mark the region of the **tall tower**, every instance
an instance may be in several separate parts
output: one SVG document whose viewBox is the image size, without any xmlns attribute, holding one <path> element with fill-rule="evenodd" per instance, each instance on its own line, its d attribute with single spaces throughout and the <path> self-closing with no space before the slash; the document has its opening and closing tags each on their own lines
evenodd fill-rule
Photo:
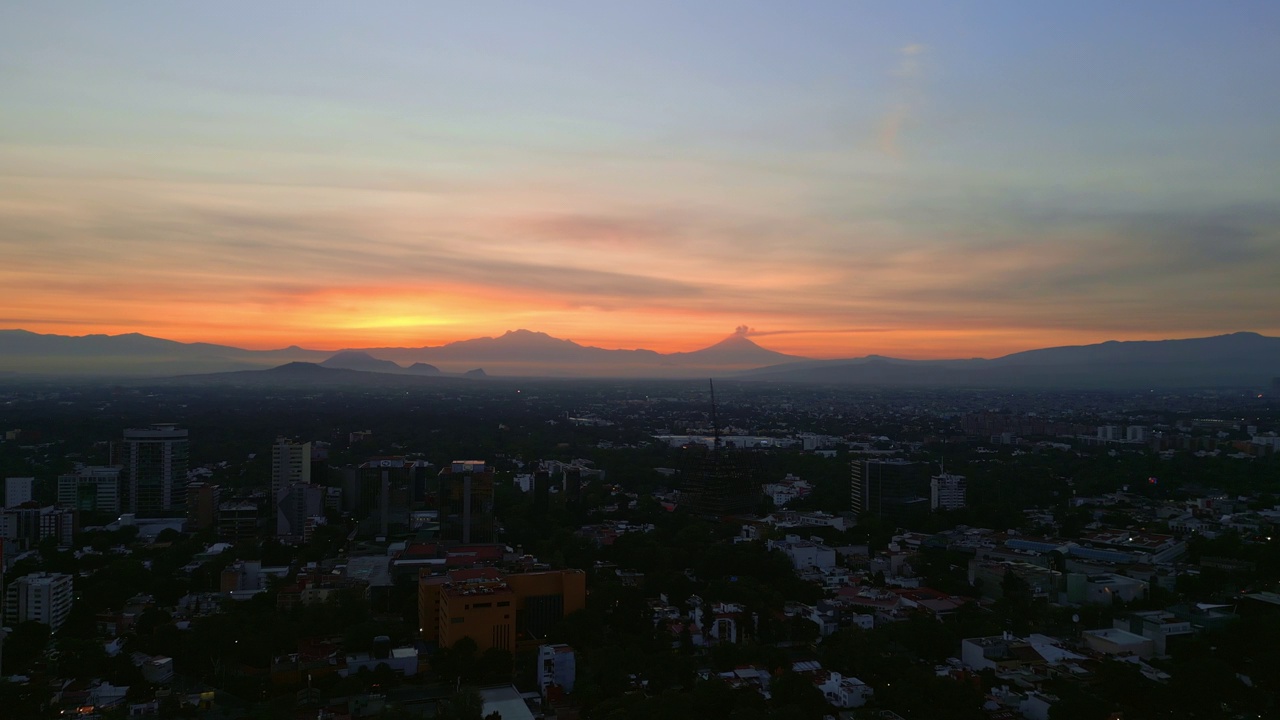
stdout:
<svg viewBox="0 0 1280 720">
<path fill-rule="evenodd" d="M 723 447 L 720 435 L 713 383 L 710 388 L 713 431 L 713 442 L 710 448 L 703 452 L 701 444 L 688 450 L 693 456 L 682 495 L 681 503 L 687 505 L 696 514 L 720 518 L 735 515 L 747 514 L 753 511 L 762 494 L 759 484 L 754 481 L 752 469 L 747 452 L 736 451 Z"/>
<path fill-rule="evenodd" d="M 121 507 L 124 512 L 143 514 L 163 514 L 178 510 L 185 510 L 185 494 L 189 461 L 188 431 L 169 423 L 161 423 L 142 429 L 126 429 L 122 441 L 112 445 L 112 464 L 123 466 L 120 478 Z"/>
<path fill-rule="evenodd" d="M 851 465 L 851 509 L 859 515 L 866 514 L 902 524 L 929 512 L 931 495 L 930 478 L 927 465 L 898 458 L 881 460 L 852 460 Z"/>
<path fill-rule="evenodd" d="M 310 442 L 298 443 L 288 438 L 278 437 L 273 447 L 272 456 L 271 497 L 273 505 L 282 493 L 293 483 L 311 483 L 311 446 Z"/>
<path fill-rule="evenodd" d="M 307 484 L 311 483 L 311 446 L 309 442 L 299 443 L 284 437 L 277 437 L 272 450 L 272 469 L 269 499 L 271 517 L 275 517 L 278 533 L 284 532 L 281 526 L 288 525 L 288 521 L 281 518 L 281 502 L 284 496 L 288 494 L 292 486 L 297 483 Z"/>
<path fill-rule="evenodd" d="M 455 461 L 441 470 L 438 476 L 439 488 L 436 494 L 441 528 L 440 535 L 443 540 L 464 543 L 490 543 L 495 541 L 495 525 L 493 513 L 495 470 L 483 461 Z"/>
</svg>

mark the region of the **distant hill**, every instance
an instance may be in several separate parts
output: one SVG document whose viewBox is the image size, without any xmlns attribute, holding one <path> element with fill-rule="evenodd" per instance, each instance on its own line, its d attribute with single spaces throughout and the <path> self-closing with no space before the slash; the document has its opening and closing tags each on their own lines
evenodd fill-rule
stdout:
<svg viewBox="0 0 1280 720">
<path fill-rule="evenodd" d="M 994 359 L 915 361 L 876 357 L 796 363 L 758 369 L 739 375 L 742 379 L 832 384 L 863 385 L 1102 388 L 1209 387 L 1265 387 L 1280 374 L 1280 339 L 1247 332 L 1204 338 L 1154 341 L 1111 341 L 1093 345 L 1047 348 L 1017 353 Z"/>
<path fill-rule="evenodd" d="M 1092 345 L 1038 349 L 991 359 L 916 361 L 875 356 L 819 361 L 774 352 L 737 333 L 698 351 L 664 354 L 645 349 L 613 350 L 587 346 L 539 332 L 514 330 L 497 337 L 476 338 L 433 347 L 348 349 L 336 352 L 289 347 L 278 350 L 259 351 L 202 343 L 183 343 L 136 334 L 73 337 L 0 330 L 0 372 L 39 376 L 163 377 L 220 374 L 272 368 L 291 377 L 314 369 L 279 370 L 302 363 L 327 371 L 358 372 L 382 376 L 428 379 L 460 375 L 481 367 L 490 376 L 658 378 L 732 377 L 744 380 L 855 385 L 974 387 L 1150 388 L 1161 387 L 1265 387 L 1280 374 L 1280 339 L 1246 332 L 1214 337 L 1178 340 L 1109 342 Z"/>
<path fill-rule="evenodd" d="M 359 351 L 342 351 L 323 361 L 320 365 L 326 368 L 355 370 L 369 372 L 403 373 L 406 369 L 394 362 L 376 358 L 365 352 Z"/>
<path fill-rule="evenodd" d="M 424 386 L 436 386 L 449 383 L 466 383 L 465 379 L 458 377 L 418 376 L 401 373 L 386 373 L 327 367 L 321 364 L 302 362 L 293 362 L 271 368 L 218 373 L 185 375 L 150 380 L 146 382 L 163 385 L 196 386 L 223 386 L 303 389 L 333 387 L 374 388 L 394 388 Z"/>
</svg>

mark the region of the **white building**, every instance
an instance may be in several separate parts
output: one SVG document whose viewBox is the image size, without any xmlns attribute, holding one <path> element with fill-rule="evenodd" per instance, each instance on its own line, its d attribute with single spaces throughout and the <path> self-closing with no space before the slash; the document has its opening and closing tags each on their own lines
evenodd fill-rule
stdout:
<svg viewBox="0 0 1280 720">
<path fill-rule="evenodd" d="M 311 483 L 311 442 L 298 443 L 287 438 L 279 437 L 273 446 L 272 455 L 272 475 L 271 479 L 272 497 L 277 497 L 284 488 L 293 483 Z"/>
<path fill-rule="evenodd" d="M 931 495 L 931 510 L 955 510 L 965 507 L 967 495 L 967 481 L 965 476 L 944 473 L 933 477 L 930 481 Z"/>
<path fill-rule="evenodd" d="M 796 535 L 787 535 L 783 541 L 768 541 L 768 548 L 781 550 L 787 555 L 796 570 L 814 568 L 822 570 L 834 568 L 836 564 L 836 553 L 834 549 L 824 544 L 820 538 L 814 536 L 807 541 Z"/>
<path fill-rule="evenodd" d="M 4 508 L 13 508 L 33 500 L 33 493 L 34 477 L 11 477 L 5 479 L 4 496 Z"/>
<path fill-rule="evenodd" d="M 1144 426 L 1128 426 L 1126 429 L 1126 440 L 1130 442 L 1145 442 L 1148 438 L 1148 429 Z"/>
<path fill-rule="evenodd" d="M 540 692 L 543 698 L 547 697 L 548 688 L 553 685 L 560 687 L 566 693 L 573 692 L 576 676 L 576 657 L 572 647 L 565 644 L 548 644 L 539 647 L 538 664 L 538 672 Z"/>
<path fill-rule="evenodd" d="M 78 468 L 74 473 L 59 476 L 57 488 L 57 503 L 64 507 L 85 511 L 117 514 L 121 511 L 119 487 L 121 468 L 117 466 L 90 466 Z"/>
<path fill-rule="evenodd" d="M 1122 432 L 1120 426 L 1107 425 L 1109 426 L 1097 426 L 1097 439 L 1101 441 L 1120 441 L 1122 438 Z"/>
<path fill-rule="evenodd" d="M 862 707 L 873 695 L 873 689 L 862 681 L 853 677 L 845 677 L 837 672 L 828 672 L 821 682 L 814 681 L 815 686 L 822 692 L 828 703 L 841 708 L 853 708 Z"/>
<path fill-rule="evenodd" d="M 11 582 L 5 592 L 4 623 L 11 626 L 26 621 L 34 621 L 47 625 L 55 631 L 64 623 L 71 608 L 73 596 L 71 575 L 42 573 L 37 573 L 21 577 Z"/>
</svg>

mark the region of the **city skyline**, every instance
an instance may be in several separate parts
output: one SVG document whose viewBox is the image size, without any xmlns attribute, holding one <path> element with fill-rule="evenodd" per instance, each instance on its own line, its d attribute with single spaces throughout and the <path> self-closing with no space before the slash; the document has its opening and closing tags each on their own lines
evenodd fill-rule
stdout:
<svg viewBox="0 0 1280 720">
<path fill-rule="evenodd" d="M 818 358 L 888 355 L 907 358 L 993 357 L 1034 348 L 1123 340 L 1200 337 L 1244 330 L 1279 336 L 1280 218 L 1280 97 L 1268 91 L 1279 56 L 1280 9 L 1267 4 L 1080 3 L 1058 8 L 999 3 L 918 11 L 845 3 L 707 3 L 496 5 L 487 12 L 444 5 L 308 5 L 305 13 L 286 4 L 7 6 L 0 13 L 0 255 L 0 327 L 69 335 L 131 333 L 257 349 L 432 346 L 524 328 L 598 347 L 690 352 L 738 330 L 779 352 Z"/>
</svg>

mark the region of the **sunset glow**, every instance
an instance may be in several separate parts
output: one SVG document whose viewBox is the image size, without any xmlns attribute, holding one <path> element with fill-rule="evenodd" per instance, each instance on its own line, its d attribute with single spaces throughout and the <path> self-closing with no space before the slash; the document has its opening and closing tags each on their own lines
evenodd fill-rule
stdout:
<svg viewBox="0 0 1280 720">
<path fill-rule="evenodd" d="M 812 357 L 986 357 L 1051 345 L 1209 335 L 1244 330 L 1280 335 L 1280 95 L 1270 91 L 1280 59 L 1275 6 L 1173 7 L 1160 3 L 984 4 L 980 14 L 935 5 L 924 11 L 819 3 L 572 4 L 558 12 L 518 2 L 491 13 L 448 4 L 404 4 L 369 14 L 353 5 L 318 5 L 314 13 L 254 4 L 77 5 L 75 12 L 32 2 L 0 8 L 0 325 L 68 335 L 129 332 L 260 349 L 297 345 L 319 349 L 434 345 L 525 328 L 599 347 L 686 351 L 710 345 L 744 323 L 767 348 Z"/>
</svg>

